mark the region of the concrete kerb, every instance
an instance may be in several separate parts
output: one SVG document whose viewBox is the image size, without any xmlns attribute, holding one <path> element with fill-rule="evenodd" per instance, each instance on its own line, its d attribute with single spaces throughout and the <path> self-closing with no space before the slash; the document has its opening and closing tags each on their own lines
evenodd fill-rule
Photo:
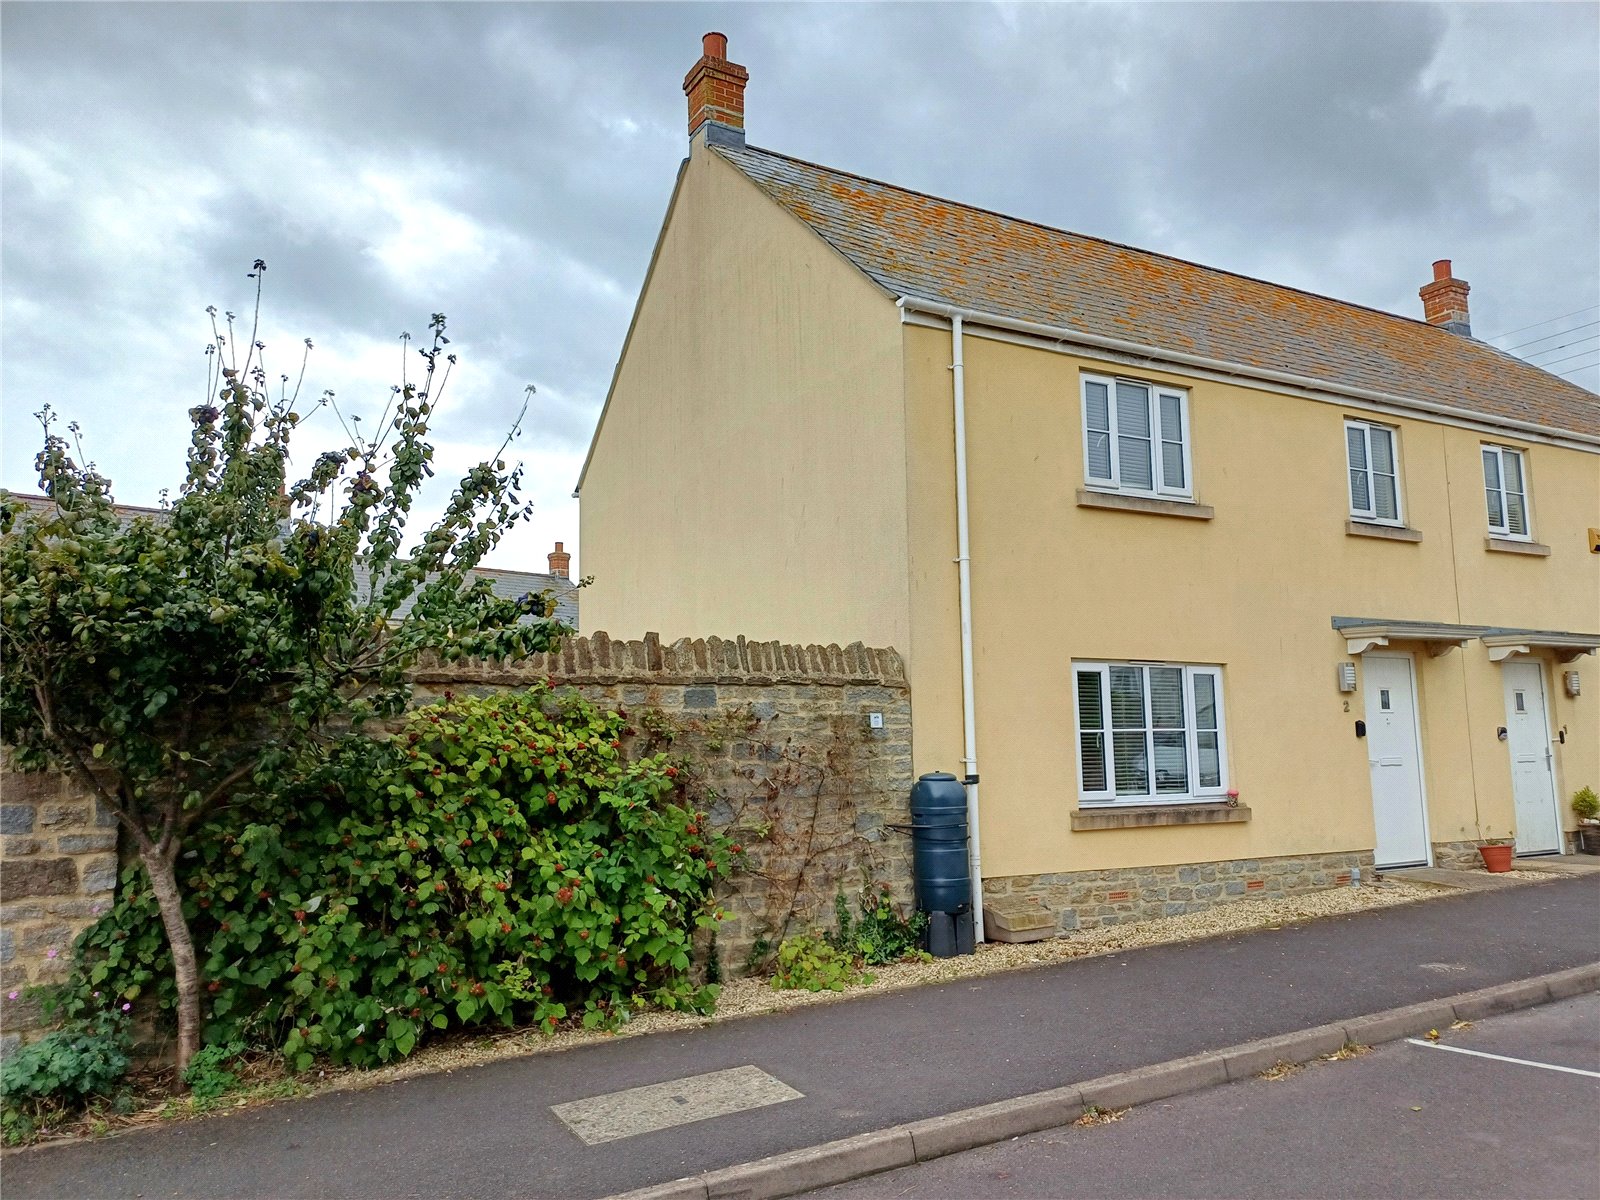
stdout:
<svg viewBox="0 0 1600 1200">
<path fill-rule="evenodd" d="M 1152 1102 L 1260 1073 L 1279 1062 L 1300 1064 L 1334 1052 L 1346 1044 L 1375 1045 L 1447 1026 L 1454 1020 L 1473 1020 L 1600 990 L 1600 962 L 1585 966 L 1303 1030 L 868 1133 L 613 1196 L 607 1200 L 773 1200 L 1071 1123 L 1088 1108 L 1114 1109 Z"/>
</svg>

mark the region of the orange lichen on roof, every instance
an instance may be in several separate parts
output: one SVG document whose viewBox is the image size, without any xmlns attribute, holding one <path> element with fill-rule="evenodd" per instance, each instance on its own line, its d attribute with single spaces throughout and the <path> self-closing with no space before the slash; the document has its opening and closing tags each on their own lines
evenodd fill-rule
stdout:
<svg viewBox="0 0 1600 1200">
<path fill-rule="evenodd" d="M 936 300 L 982 312 L 1314 379 L 1336 389 L 1361 389 L 1590 436 L 1600 436 L 1600 396 L 1475 340 L 1411 319 L 934 197 L 759 149 L 719 147 L 715 150 L 889 293 Z"/>
</svg>

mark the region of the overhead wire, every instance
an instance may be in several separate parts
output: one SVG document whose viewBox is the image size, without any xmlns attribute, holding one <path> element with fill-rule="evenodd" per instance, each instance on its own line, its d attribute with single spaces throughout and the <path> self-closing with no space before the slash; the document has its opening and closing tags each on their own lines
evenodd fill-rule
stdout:
<svg viewBox="0 0 1600 1200">
<path fill-rule="evenodd" d="M 1529 345 L 1533 345 L 1539 342 L 1600 325 L 1600 319 L 1545 335 L 1504 349 L 1508 353 Z"/>
<path fill-rule="evenodd" d="M 1555 317 L 1550 318 L 1498 334 L 1485 337 L 1484 341 L 1494 341 L 1530 329 L 1535 328 L 1600 308 L 1600 303 Z"/>
<path fill-rule="evenodd" d="M 1542 364 L 1531 364 L 1547 370 L 1550 366 L 1573 359 L 1580 358 L 1590 354 L 1600 353 L 1600 347 L 1595 347 L 1581 351 L 1561 359 L 1553 360 L 1551 362 Z"/>
<path fill-rule="evenodd" d="M 1521 356 L 1526 361 L 1533 361 L 1543 355 L 1551 353 L 1600 338 L 1600 334 L 1593 334 L 1588 336 L 1537 351 L 1530 355 Z"/>
</svg>

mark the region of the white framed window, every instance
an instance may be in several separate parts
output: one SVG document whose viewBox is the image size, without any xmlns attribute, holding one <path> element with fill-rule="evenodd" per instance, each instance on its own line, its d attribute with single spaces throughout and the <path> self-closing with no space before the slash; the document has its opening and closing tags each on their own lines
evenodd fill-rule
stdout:
<svg viewBox="0 0 1600 1200">
<path fill-rule="evenodd" d="M 1086 483 L 1091 488 L 1158 497 L 1193 499 L 1187 391 L 1123 378 L 1085 374 L 1082 378 L 1084 447 Z"/>
<path fill-rule="evenodd" d="M 1347 419 L 1345 425 L 1349 486 L 1350 514 L 1352 519 L 1398 526 L 1403 524 L 1398 469 L 1397 431 L 1393 427 Z"/>
<path fill-rule="evenodd" d="M 1489 532 L 1494 535 L 1512 539 L 1530 540 L 1531 536 L 1527 508 L 1525 462 L 1523 452 L 1511 448 L 1487 445 L 1482 447 L 1482 454 Z"/>
<path fill-rule="evenodd" d="M 1078 753 L 1081 802 L 1096 804 L 1158 804 L 1222 798 L 1228 786 L 1221 667 L 1183 664 L 1075 662 L 1072 669 L 1079 744 Z"/>
</svg>

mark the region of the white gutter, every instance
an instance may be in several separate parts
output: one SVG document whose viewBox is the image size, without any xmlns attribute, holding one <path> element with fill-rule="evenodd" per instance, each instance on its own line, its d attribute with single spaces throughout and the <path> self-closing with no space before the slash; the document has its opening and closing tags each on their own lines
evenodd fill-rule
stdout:
<svg viewBox="0 0 1600 1200">
<path fill-rule="evenodd" d="M 1523 432 L 1591 447 L 1600 447 L 1599 436 L 1425 400 L 1400 396 L 1265 368 L 1204 357 L 1071 329 L 991 314 L 903 294 L 895 301 L 899 309 L 970 322 L 1059 342 L 1072 342 L 1142 357 L 1205 369 L 1240 378 L 1253 378 L 1326 394 L 1347 396 L 1354 399 Z"/>
<path fill-rule="evenodd" d="M 951 327 L 956 495 L 957 509 L 957 554 L 961 650 L 964 751 L 963 760 L 969 834 L 968 848 L 971 900 L 975 941 L 984 941 L 983 903 L 980 840 L 979 781 L 975 721 L 975 681 L 973 668 L 967 463 L 965 421 L 965 399 L 962 315 L 951 313 Z"/>
</svg>

